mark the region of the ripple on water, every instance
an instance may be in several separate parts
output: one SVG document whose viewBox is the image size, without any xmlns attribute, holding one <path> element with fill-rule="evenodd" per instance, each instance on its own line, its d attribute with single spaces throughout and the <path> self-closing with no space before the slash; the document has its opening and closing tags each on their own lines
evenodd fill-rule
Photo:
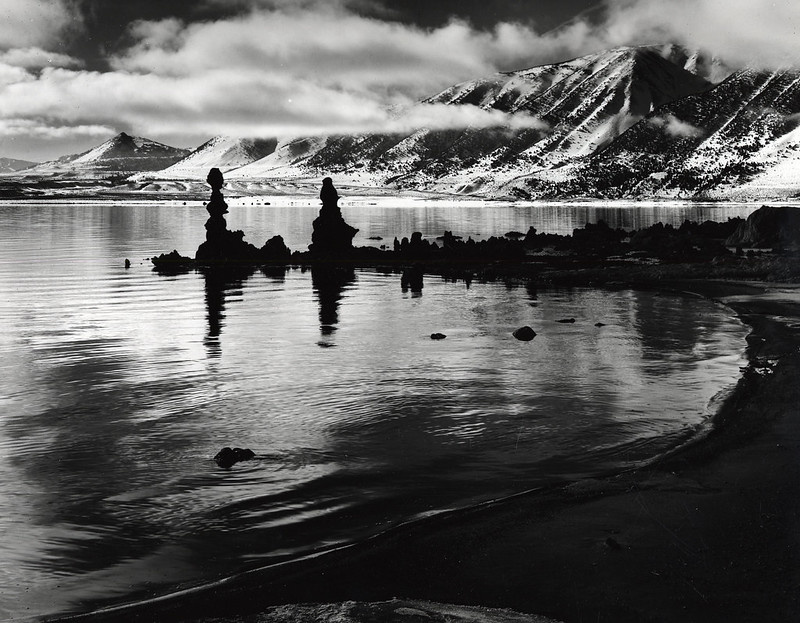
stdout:
<svg viewBox="0 0 800 623">
<path fill-rule="evenodd" d="M 705 300 L 630 291 L 535 290 L 498 284 L 450 283 L 427 276 L 421 297 L 401 292 L 399 276 L 345 270 L 331 288 L 296 269 L 279 278 L 258 273 L 226 286 L 195 273 L 171 277 L 157 276 L 144 264 L 122 269 L 122 257 L 144 257 L 168 248 L 189 248 L 193 233 L 183 231 L 193 212 L 117 211 L 106 221 L 100 207 L 76 209 L 74 217 L 92 226 L 84 228 L 53 221 L 43 214 L 4 213 L 9 236 L 0 250 L 0 321 L 5 329 L 0 338 L 0 532 L 12 535 L 0 544 L 0 612 L 11 615 L 82 610 L 90 601 L 127 599 L 184 582 L 197 582 L 359 539 L 406 520 L 559 481 L 630 465 L 677 445 L 706 421 L 709 401 L 737 378 L 746 329 L 724 309 Z M 257 458 L 221 471 L 211 459 L 222 446 L 250 447 Z M 45 228 L 49 247 L 29 249 L 30 229 Z M 510 333 L 525 324 L 539 334 L 531 343 L 517 342 Z M 434 330 L 447 334 L 446 341 L 429 340 Z M 20 599 L 19 586 L 38 588 Z M 556 322 L 574 316 L 574 325 Z"/>
</svg>

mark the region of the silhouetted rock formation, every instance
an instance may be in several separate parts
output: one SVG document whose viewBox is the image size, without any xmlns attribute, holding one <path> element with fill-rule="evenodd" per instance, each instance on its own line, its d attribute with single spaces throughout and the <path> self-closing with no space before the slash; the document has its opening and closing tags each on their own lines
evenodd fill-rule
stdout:
<svg viewBox="0 0 800 623">
<path fill-rule="evenodd" d="M 188 272 L 195 267 L 195 261 L 191 258 L 179 254 L 176 249 L 169 253 L 163 253 L 158 256 L 150 258 L 155 270 L 163 274 L 175 274 Z"/>
<path fill-rule="evenodd" d="M 340 257 L 349 255 L 353 249 L 352 240 L 358 230 L 345 222 L 338 204 L 339 196 L 330 178 L 326 177 L 323 181 L 323 185 L 320 194 L 322 205 L 319 215 L 313 222 L 312 243 L 309 247 L 309 251 L 318 256 Z"/>
<path fill-rule="evenodd" d="M 221 189 L 224 182 L 222 174 L 218 168 L 212 168 L 208 174 L 207 181 L 212 188 L 212 194 L 206 208 L 210 216 L 205 225 L 206 231 L 206 241 L 199 246 L 196 252 L 195 259 L 200 263 L 205 265 L 218 264 L 229 262 L 258 262 L 258 249 L 249 243 L 244 242 L 244 232 L 240 230 L 236 231 L 229 231 L 224 216 L 228 211 Z"/>
<path fill-rule="evenodd" d="M 243 240 L 244 231 L 229 231 L 224 216 L 228 210 L 221 191 L 224 181 L 223 176 L 219 169 L 213 167 L 208 174 L 207 181 L 212 188 L 212 194 L 206 208 L 210 216 L 205 225 L 206 231 L 206 241 L 198 247 L 195 258 L 200 265 L 218 266 L 232 263 L 243 264 L 253 264 L 287 262 L 291 253 L 280 236 L 274 236 L 260 249 Z"/>
<path fill-rule="evenodd" d="M 252 450 L 248 449 L 224 447 L 215 455 L 214 459 L 218 466 L 224 469 L 228 469 L 236 463 L 243 461 L 247 461 L 255 458 L 255 454 Z"/>
<path fill-rule="evenodd" d="M 800 247 L 800 209 L 788 207 L 763 206 L 749 215 L 745 222 L 740 223 L 735 232 L 727 238 L 726 244 L 730 246 L 780 249 Z"/>
</svg>

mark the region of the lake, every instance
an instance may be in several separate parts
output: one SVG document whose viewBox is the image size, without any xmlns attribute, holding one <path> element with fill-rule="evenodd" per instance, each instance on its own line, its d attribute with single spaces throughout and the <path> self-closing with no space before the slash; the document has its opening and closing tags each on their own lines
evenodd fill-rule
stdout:
<svg viewBox="0 0 800 623">
<path fill-rule="evenodd" d="M 540 487 L 629 468 L 658 456 L 704 431 L 719 399 L 738 379 L 748 329 L 727 308 L 701 298 L 627 290 L 541 289 L 506 283 L 450 282 L 427 275 L 421 293 L 402 291 L 399 275 L 343 269 L 265 272 L 225 282 L 193 272 L 172 276 L 156 275 L 145 258 L 174 249 L 191 256 L 204 235 L 205 211 L 196 206 L 35 204 L 0 204 L 4 233 L 0 254 L 0 560 L 0 617 L 6 619 L 69 613 L 139 599 L 365 539 L 395 525 Z M 755 206 L 551 206 L 343 205 L 344 217 L 360 230 L 356 244 L 384 244 L 417 230 L 432 238 L 446 230 L 481 238 L 534 227 L 563 234 L 601 217 L 615 227 L 639 228 L 658 220 L 675 223 L 747 215 Z M 258 246 L 278 232 L 292 249 L 305 249 L 317 207 L 234 205 L 227 221 Z M 224 445 L 252 448 L 257 458 L 223 471 L 212 458 Z M 539 334 L 532 342 L 517 342 L 510 332 L 528 324 Z M 445 341 L 430 340 L 433 331 L 447 334 Z"/>
</svg>

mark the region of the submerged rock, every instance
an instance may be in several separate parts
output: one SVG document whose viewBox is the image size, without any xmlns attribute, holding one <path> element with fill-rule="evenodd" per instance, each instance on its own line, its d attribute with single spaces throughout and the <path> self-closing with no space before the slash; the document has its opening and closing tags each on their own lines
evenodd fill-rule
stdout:
<svg viewBox="0 0 800 623">
<path fill-rule="evenodd" d="M 517 340 L 524 341 L 529 341 L 533 340 L 537 333 L 529 326 L 524 326 L 517 329 L 512 334 Z"/>
<path fill-rule="evenodd" d="M 445 334 L 440 333 L 436 332 L 438 333 L 432 333 L 430 337 L 433 340 L 442 340 L 446 338 Z"/>
<path fill-rule="evenodd" d="M 557 320 L 558 323 L 567 324 L 571 324 L 576 322 L 575 318 L 564 318 L 566 319 L 561 319 Z"/>
<path fill-rule="evenodd" d="M 228 469 L 236 463 L 253 459 L 256 455 L 252 450 L 248 449 L 224 447 L 215 455 L 214 459 L 218 466 L 224 469 Z"/>
</svg>

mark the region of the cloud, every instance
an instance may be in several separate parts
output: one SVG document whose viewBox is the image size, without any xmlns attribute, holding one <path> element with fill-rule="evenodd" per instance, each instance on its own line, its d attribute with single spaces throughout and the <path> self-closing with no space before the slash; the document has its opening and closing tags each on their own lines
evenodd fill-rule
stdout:
<svg viewBox="0 0 800 623">
<path fill-rule="evenodd" d="M 689 123 L 681 120 L 670 114 L 660 117 L 652 117 L 648 122 L 657 127 L 663 128 L 668 135 L 678 138 L 695 138 L 703 135 L 704 131 Z"/>
<path fill-rule="evenodd" d="M 543 34 L 530 25 L 503 23 L 482 31 L 457 18 L 438 28 L 423 29 L 387 19 L 390 9 L 376 0 L 205 0 L 205 6 L 227 7 L 241 12 L 211 21 L 190 23 L 174 18 L 133 23 L 128 32 L 127 45 L 109 59 L 110 72 L 84 71 L 70 56 L 47 53 L 71 26 L 67 1 L 4 0 L 9 18 L 0 28 L 0 77 L 0 118 L 46 120 L 44 127 L 116 128 L 155 138 L 223 134 L 238 136 L 304 135 L 350 132 L 412 131 L 422 127 L 442 128 L 504 125 L 545 129 L 537 119 L 478 109 L 415 105 L 420 98 L 428 97 L 460 81 L 566 59 L 618 45 L 674 42 L 705 48 L 730 62 L 743 63 L 754 59 L 766 67 L 800 61 L 800 46 L 795 45 L 795 32 L 800 23 L 800 3 L 790 0 L 605 0 L 605 13 L 577 19 L 561 29 Z M 688 137 L 695 129 L 681 125 L 677 119 L 661 119 L 667 131 Z"/>
<path fill-rule="evenodd" d="M 794 0 L 607 0 L 607 15 L 601 27 L 609 44 L 646 44 L 665 41 L 681 43 L 689 47 L 702 47 L 723 59 L 727 63 L 741 66 L 752 65 L 770 68 L 800 64 L 800 48 L 797 44 L 797 36 L 800 29 L 800 4 Z"/>
<path fill-rule="evenodd" d="M 67 139 L 91 137 L 93 139 L 100 137 L 105 137 L 114 132 L 112 127 L 97 125 L 79 125 L 75 126 L 51 125 L 43 121 L 27 119 L 10 118 L 12 119 L 0 119 L 0 137 L 5 138 L 32 137 L 50 139 Z"/>
<path fill-rule="evenodd" d="M 4 65 L 34 70 L 49 66 L 58 67 L 79 67 L 83 64 L 80 60 L 65 54 L 50 52 L 37 47 L 29 47 L 27 48 L 15 48 L 4 52 L 0 52 L 0 65 Z"/>
<path fill-rule="evenodd" d="M 4 0 L 0 10 L 0 50 L 33 47 L 48 48 L 58 43 L 65 32 L 80 28 L 80 12 L 67 0 Z"/>
</svg>

